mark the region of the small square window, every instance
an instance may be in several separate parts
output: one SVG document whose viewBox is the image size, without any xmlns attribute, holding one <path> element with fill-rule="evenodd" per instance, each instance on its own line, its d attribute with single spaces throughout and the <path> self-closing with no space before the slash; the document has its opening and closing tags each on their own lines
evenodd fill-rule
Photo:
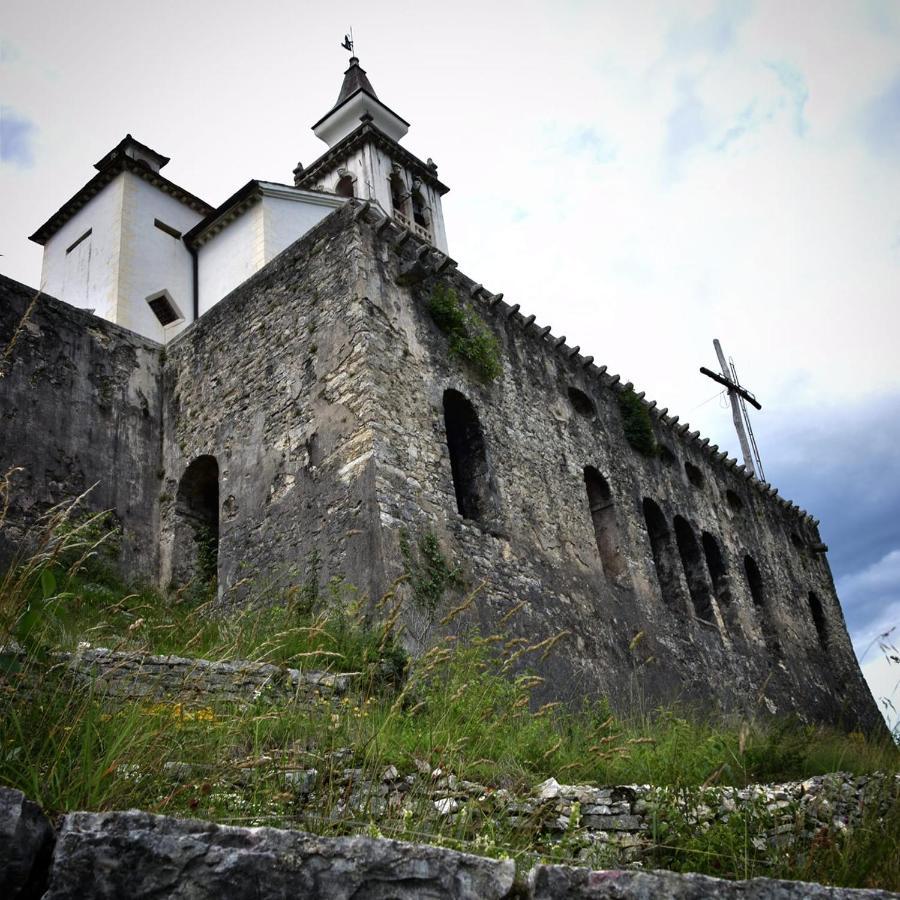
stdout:
<svg viewBox="0 0 900 900">
<path fill-rule="evenodd" d="M 182 315 L 167 292 L 164 291 L 156 295 L 149 297 L 147 301 L 151 309 L 162 326 L 167 326 L 182 319 Z"/>
</svg>

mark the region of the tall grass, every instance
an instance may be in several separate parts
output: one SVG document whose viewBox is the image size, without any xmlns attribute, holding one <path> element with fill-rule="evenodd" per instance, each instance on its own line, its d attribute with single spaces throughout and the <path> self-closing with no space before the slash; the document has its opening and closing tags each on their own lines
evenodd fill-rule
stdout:
<svg viewBox="0 0 900 900">
<path fill-rule="evenodd" d="M 269 598 L 268 608 L 213 616 L 203 597 L 162 597 L 149 590 L 128 591 L 114 579 L 101 551 L 114 542 L 93 515 L 83 519 L 71 505 L 49 512 L 30 550 L 0 581 L 0 644 L 15 640 L 28 651 L 0 672 L 0 783 L 20 788 L 52 813 L 76 808 L 102 810 L 136 807 L 233 823 L 291 825 L 330 835 L 368 831 L 451 844 L 478 852 L 510 854 L 526 864 L 539 857 L 574 862 L 567 838 L 549 844 L 536 816 L 513 825 L 505 814 L 500 788 L 526 793 L 548 776 L 567 783 L 650 783 L 685 788 L 801 778 L 838 769 L 859 773 L 899 771 L 896 748 L 794 722 L 771 725 L 701 721 L 671 707 L 633 718 L 618 716 L 602 701 L 575 708 L 533 702 L 540 677 L 512 673 L 512 664 L 553 652 L 552 641 L 532 645 L 500 635 L 447 637 L 410 662 L 399 647 L 394 613 L 381 622 L 370 620 L 356 592 L 339 581 L 314 592 L 297 585 Z M 75 690 L 69 672 L 46 651 L 82 643 L 186 656 L 251 659 L 357 673 L 351 693 L 336 702 L 187 706 L 178 700 L 108 704 L 90 691 Z M 846 834 L 824 832 L 809 852 L 789 854 L 757 849 L 751 840 L 760 824 L 739 815 L 702 833 L 672 812 L 669 831 L 646 863 L 734 876 L 772 874 L 898 889 L 897 865 L 883 862 L 890 842 L 900 840 L 900 812 L 888 814 Z M 435 810 L 426 778 L 414 782 L 400 807 L 388 807 L 379 786 L 389 765 L 403 773 L 438 770 L 485 785 L 485 800 L 450 818 Z M 307 768 L 317 770 L 314 803 L 295 784 Z"/>
</svg>

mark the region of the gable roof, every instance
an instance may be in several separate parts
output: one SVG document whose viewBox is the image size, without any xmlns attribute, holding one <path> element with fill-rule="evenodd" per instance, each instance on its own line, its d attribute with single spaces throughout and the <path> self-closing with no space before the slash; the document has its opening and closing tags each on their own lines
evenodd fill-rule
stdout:
<svg viewBox="0 0 900 900">
<path fill-rule="evenodd" d="M 168 162 L 168 158 L 127 136 L 95 165 L 99 172 L 57 210 L 28 239 L 42 246 L 80 210 L 121 172 L 129 171 L 203 215 L 208 215 L 214 208 L 209 204 L 153 170 L 148 163 L 133 158 L 126 153 L 127 149 L 135 146 L 156 158 L 160 166 Z"/>
</svg>

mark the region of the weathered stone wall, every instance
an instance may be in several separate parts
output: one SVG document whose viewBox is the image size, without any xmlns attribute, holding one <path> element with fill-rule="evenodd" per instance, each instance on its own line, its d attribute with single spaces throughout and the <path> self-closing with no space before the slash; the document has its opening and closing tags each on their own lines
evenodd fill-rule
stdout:
<svg viewBox="0 0 900 900">
<path fill-rule="evenodd" d="M 0 346 L 6 354 L 0 364 L 0 471 L 22 466 L 14 480 L 7 523 L 0 533 L 0 565 L 7 561 L 29 527 L 52 506 L 92 488 L 82 507 L 85 512 L 112 509 L 123 528 L 122 567 L 130 579 L 155 581 L 157 570 L 158 496 L 161 490 L 161 347 L 122 328 L 46 296 L 41 296 L 24 319 L 35 293 L 32 289 L 0 276 Z"/>
<path fill-rule="evenodd" d="M 330 900 L 393 898 L 407 900 L 424 897 L 466 900 L 549 900 L 559 898 L 679 898 L 698 897 L 791 900 L 795 898 L 888 898 L 895 895 L 880 890 L 857 890 L 766 879 L 734 883 L 704 876 L 654 872 L 596 871 L 571 867 L 538 865 L 517 880 L 513 861 L 488 859 L 439 847 L 362 837 L 325 838 L 294 831 L 223 826 L 194 820 L 180 820 L 136 811 L 100 813 L 76 812 L 65 815 L 56 834 L 38 808 L 19 792 L 0 787 L 0 886 L 10 899 L 42 896 L 50 900 L 92 897 L 244 898 L 250 895 L 261 899 L 297 896 Z"/>
<path fill-rule="evenodd" d="M 880 716 L 855 660 L 829 569 L 814 521 L 755 480 L 668 415 L 653 408 L 651 419 L 663 455 L 643 456 L 626 441 L 619 405 L 620 382 L 518 311 L 453 269 L 446 260 L 390 226 L 364 225 L 365 294 L 374 308 L 369 362 L 380 415 L 375 427 L 376 488 L 384 533 L 386 576 L 391 579 L 408 568 L 400 549 L 400 533 L 437 532 L 448 559 L 462 570 L 469 586 L 485 583 L 471 611 L 452 627 L 476 626 L 492 634 L 515 604 L 525 605 L 509 624 L 515 635 L 535 642 L 566 630 L 552 657 L 537 662 L 548 697 L 611 697 L 619 707 L 681 701 L 711 711 L 763 712 L 882 729 Z M 445 389 L 459 390 L 474 406 L 483 430 L 497 511 L 481 523 L 462 518 L 457 509 L 442 406 Z M 426 307 L 437 283 L 453 288 L 464 302 L 470 302 L 502 343 L 502 376 L 486 384 L 452 353 Z M 709 598 L 708 622 L 700 618 L 691 600 L 674 533 L 674 517 L 684 517 L 702 553 L 703 532 L 719 547 L 726 572 L 713 584 L 708 562 L 701 559 L 696 575 Z M 595 466 L 610 485 L 617 532 L 615 566 L 601 564 L 585 486 L 584 467 Z M 669 531 L 670 575 L 664 600 L 643 510 L 645 497 L 659 505 Z M 743 562 L 750 555 L 763 581 L 761 594 L 754 601 Z M 580 390 L 594 407 L 588 415 L 577 411 L 568 389 Z M 818 631 L 809 604 L 810 591 L 820 599 L 825 623 Z M 454 598 L 450 597 L 431 619 L 437 622 Z M 688 466 L 700 473 L 689 481 Z"/>
<path fill-rule="evenodd" d="M 85 646 L 72 653 L 60 652 L 53 653 L 54 671 L 71 680 L 75 689 L 88 688 L 104 699 L 129 702 L 171 700 L 194 705 L 207 705 L 221 703 L 247 705 L 260 700 L 275 702 L 296 701 L 302 703 L 345 693 L 350 680 L 350 676 L 311 670 L 304 670 L 247 660 L 212 660 L 164 655 L 151 655 L 134 651 L 121 651 Z"/>
<path fill-rule="evenodd" d="M 341 574 L 364 592 L 380 584 L 377 518 L 373 491 L 371 373 L 366 367 L 364 347 L 371 320 L 357 287 L 362 248 L 355 230 L 346 227 L 350 211 L 329 218 L 211 310 L 167 348 L 164 469 L 166 489 L 162 512 L 162 584 L 181 581 L 177 558 L 191 537 L 179 528 L 178 483 L 190 462 L 201 455 L 213 455 L 219 464 L 219 585 L 226 602 L 242 594 L 272 600 L 268 581 L 301 581 L 313 553 L 321 558 L 322 579 Z"/>
<path fill-rule="evenodd" d="M 444 555 L 470 589 L 482 585 L 473 605 L 446 627 L 438 623 L 462 592 L 449 589 L 436 609 L 416 608 L 416 592 L 407 586 L 407 642 L 418 648 L 440 628 L 510 631 L 513 639 L 538 643 L 564 632 L 552 653 L 521 656 L 546 678 L 539 699 L 610 698 L 619 709 L 677 701 L 709 711 L 790 715 L 876 731 L 885 728 L 855 660 L 815 522 L 655 407 L 650 420 L 663 454 L 643 456 L 626 441 L 619 406 L 620 380 L 463 275 L 445 258 L 366 207 L 351 203 L 329 217 L 195 323 L 167 348 L 160 377 L 160 351 L 155 345 L 54 301 L 42 300 L 16 345 L 9 374 L 0 383 L 5 429 L 0 464 L 25 463 L 32 473 L 13 517 L 18 522 L 99 480 L 94 507 L 114 507 L 126 527 L 125 566 L 175 588 L 201 573 L 202 527 L 218 531 L 217 581 L 222 602 L 275 601 L 278 583 L 300 583 L 318 557 L 320 582 L 339 575 L 376 601 L 410 568 L 400 535 L 415 549 L 422 536 L 437 534 Z M 483 432 L 492 508 L 479 522 L 458 513 L 444 421 L 444 391 L 457 390 L 474 406 Z M 486 384 L 455 356 L 425 307 L 438 282 L 472 305 L 502 343 L 502 375 Z M 587 465 L 607 482 L 612 504 L 591 502 L 607 528 L 602 561 L 585 483 Z M 1 308 L 3 334 L 11 334 L 29 297 L 26 288 L 3 282 L 10 301 Z M 644 511 L 656 503 L 664 533 L 653 550 Z M 696 546 L 697 565 L 684 567 L 678 545 L 685 530 Z M 760 574 L 754 595 L 745 565 L 749 556 Z M 723 572 L 715 572 L 707 544 L 721 557 Z M 822 608 L 818 623 L 809 602 L 812 592 Z M 185 478 L 199 466 L 206 480 Z"/>
</svg>

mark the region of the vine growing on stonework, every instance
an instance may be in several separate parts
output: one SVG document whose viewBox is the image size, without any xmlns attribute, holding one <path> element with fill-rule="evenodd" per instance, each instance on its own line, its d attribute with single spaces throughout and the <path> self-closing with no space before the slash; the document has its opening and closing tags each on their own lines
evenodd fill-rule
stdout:
<svg viewBox="0 0 900 900">
<path fill-rule="evenodd" d="M 618 395 L 619 407 L 626 439 L 631 446 L 640 453 L 647 456 L 655 456 L 658 452 L 658 448 L 649 411 L 646 406 L 633 390 L 629 388 Z"/>
<path fill-rule="evenodd" d="M 450 353 L 463 360 L 485 383 L 497 378 L 502 372 L 499 341 L 471 306 L 460 301 L 455 290 L 439 283 L 434 289 L 428 303 L 428 310 L 437 327 L 448 337 Z"/>
</svg>

